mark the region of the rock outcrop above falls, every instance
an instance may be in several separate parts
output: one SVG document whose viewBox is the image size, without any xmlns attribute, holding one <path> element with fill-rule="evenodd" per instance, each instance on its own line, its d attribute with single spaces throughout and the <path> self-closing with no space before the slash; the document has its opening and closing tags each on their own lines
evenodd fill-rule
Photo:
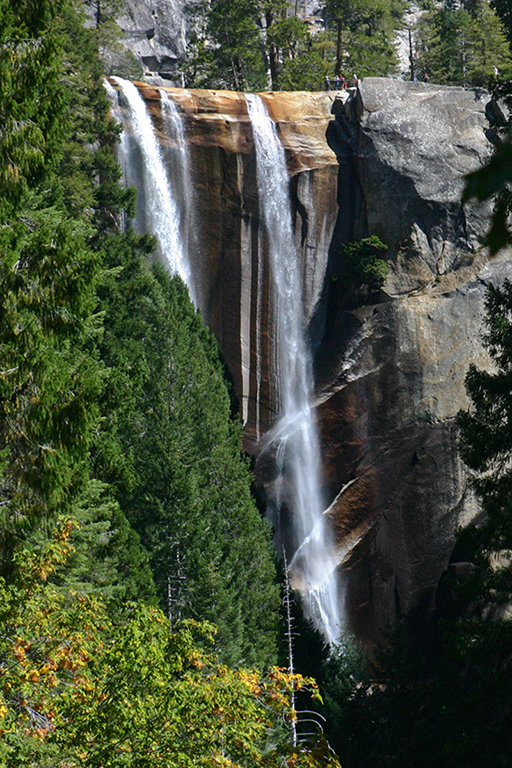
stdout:
<svg viewBox="0 0 512 768">
<path fill-rule="evenodd" d="M 127 51 L 138 63 L 145 74 L 162 79 L 161 82 L 177 80 L 181 84 L 181 76 L 177 71 L 178 65 L 184 56 L 186 47 L 186 31 L 185 0 L 123 0 L 117 16 L 117 23 L 121 32 L 120 44 L 101 49 L 101 53 L 106 65 L 106 70 L 116 74 L 125 70 Z M 85 0 L 85 7 L 87 14 L 91 19 L 91 23 L 95 23 L 98 6 L 96 0 Z"/>
<path fill-rule="evenodd" d="M 482 344 L 485 286 L 512 276 L 512 264 L 505 253 L 490 262 L 482 245 L 490 208 L 460 202 L 464 175 L 483 163 L 491 150 L 484 133 L 486 92 L 385 79 L 366 79 L 345 103 L 330 93 L 262 94 L 286 147 L 297 245 L 303 266 L 307 315 L 316 352 L 317 410 L 322 442 L 325 493 L 336 534 L 340 567 L 345 575 L 347 612 L 353 630 L 370 642 L 382 637 L 401 614 L 433 608 L 436 586 L 451 557 L 456 529 L 476 515 L 478 507 L 457 451 L 456 412 L 467 405 L 463 379 L 471 361 L 485 367 L 489 362 Z M 275 384 L 268 376 L 268 352 L 272 326 L 268 303 L 268 269 L 260 234 L 254 151 L 245 98 L 236 93 L 167 89 L 185 119 L 195 198 L 194 271 L 198 278 L 197 292 L 204 316 L 217 337 L 233 379 L 246 428 L 246 448 L 257 453 L 256 440 L 272 422 L 275 412 Z M 376 233 L 388 245 L 389 276 L 376 303 L 359 309 L 348 308 L 336 276 L 341 242 Z M 160 126 L 159 91 L 141 85 L 141 91 Z"/>
</svg>

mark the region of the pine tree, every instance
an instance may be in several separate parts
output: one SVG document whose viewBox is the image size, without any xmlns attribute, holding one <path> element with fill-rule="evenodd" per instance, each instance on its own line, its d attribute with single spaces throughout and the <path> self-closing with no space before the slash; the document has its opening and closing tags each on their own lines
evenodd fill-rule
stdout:
<svg viewBox="0 0 512 768">
<path fill-rule="evenodd" d="M 501 19 L 510 43 L 512 46 L 512 7 L 508 0 L 491 0 L 491 5 Z"/>
<path fill-rule="evenodd" d="M 203 0 L 189 4 L 188 8 L 191 25 L 191 31 L 189 39 L 189 56 L 184 69 L 185 80 L 188 87 L 204 87 L 223 88 L 241 91 L 264 90 L 267 84 L 265 61 L 260 30 L 261 9 L 258 0 Z"/>
<path fill-rule="evenodd" d="M 186 289 L 178 278 L 171 279 L 158 267 L 151 268 L 144 253 L 145 240 L 137 254 L 135 234 L 127 233 L 123 240 L 114 237 L 104 245 L 111 272 L 100 291 L 106 331 L 99 349 L 113 379 L 101 406 L 106 414 L 114 414 L 113 435 L 100 444 L 99 467 L 105 467 L 105 479 L 117 483 L 121 505 L 149 551 L 161 602 L 173 620 L 180 617 L 206 619 L 219 626 L 218 643 L 222 659 L 234 663 L 262 664 L 274 655 L 278 600 L 267 525 L 260 517 L 250 493 L 250 470 L 241 456 L 241 425 L 231 414 L 231 407 L 216 344 L 191 305 Z M 117 436 L 121 446 L 121 458 L 117 454 Z"/>
<path fill-rule="evenodd" d="M 348 76 L 355 72 L 359 77 L 368 76 L 387 76 L 398 69 L 398 61 L 394 44 L 394 30 L 402 24 L 404 4 L 398 0 L 391 2 L 384 0 L 373 1 L 365 0 L 329 0 L 326 5 L 328 16 L 336 28 L 336 56 L 334 71 L 339 74 L 343 73 Z"/>
<path fill-rule="evenodd" d="M 116 225 L 116 208 L 132 199 L 116 183 L 120 173 L 113 156 L 112 143 L 118 132 L 108 117 L 109 106 L 101 80 L 101 68 L 93 37 L 73 5 L 65 2 L 3 2 L 0 16 L 1 128 L 5 140 L 0 147 L 0 341 L 0 446 L 1 456 L 0 573 L 13 579 L 16 574 L 16 553 L 23 545 L 34 545 L 57 516 L 75 511 L 85 520 L 85 512 L 106 524 L 105 510 L 113 511 L 108 530 L 118 525 L 119 535 L 110 542 L 127 575 L 124 545 L 141 565 L 143 556 L 120 511 L 99 497 L 96 513 L 91 510 L 90 452 L 97 432 L 100 414 L 97 401 L 106 384 L 103 367 L 95 350 L 102 323 L 96 313 L 96 288 L 100 278 L 101 254 L 95 244 L 103 231 Z M 132 574 L 127 593 L 134 595 L 138 589 Z M 89 504 L 84 508 L 84 493 L 89 493 Z"/>
<path fill-rule="evenodd" d="M 486 0 L 467 0 L 460 4 L 450 0 L 445 0 L 442 7 L 433 9 L 422 16 L 418 28 L 418 44 L 416 54 L 419 69 L 428 75 L 431 81 L 448 84 L 472 86 L 486 86 L 497 70 L 505 77 L 512 75 L 512 59 L 510 49 L 501 20 Z"/>
</svg>

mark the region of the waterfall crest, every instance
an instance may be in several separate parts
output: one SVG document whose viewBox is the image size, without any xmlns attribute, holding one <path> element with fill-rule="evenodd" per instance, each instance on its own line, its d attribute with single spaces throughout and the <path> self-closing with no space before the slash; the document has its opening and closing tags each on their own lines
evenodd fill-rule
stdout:
<svg viewBox="0 0 512 768">
<path fill-rule="evenodd" d="M 269 496 L 270 515 L 278 526 L 283 505 L 291 512 L 293 543 L 290 570 L 293 588 L 299 591 L 303 600 L 306 616 L 312 620 L 330 644 L 335 642 L 341 632 L 335 557 L 331 532 L 323 512 L 324 508 L 320 487 L 319 446 L 314 412 L 311 407 L 313 388 L 312 361 L 304 335 L 303 281 L 294 241 L 285 155 L 274 124 L 259 96 L 247 95 L 247 106 L 252 125 L 256 157 L 259 206 L 266 237 L 271 279 L 274 352 L 271 356 L 277 367 L 272 376 L 278 383 L 279 418 L 261 442 L 262 451 L 273 452 L 277 465 L 278 477 Z"/>
<path fill-rule="evenodd" d="M 124 155 L 123 162 L 127 183 L 138 187 L 139 197 L 143 197 L 143 204 L 148 230 L 157 237 L 161 257 L 172 274 L 178 274 L 191 290 L 191 272 L 188 261 L 181 223 L 180 211 L 166 169 L 163 157 L 155 133 L 152 122 L 143 100 L 134 84 L 116 76 L 113 80 L 119 85 L 129 113 L 128 119 L 124 123 L 125 133 L 129 130 L 139 152 L 142 157 L 142 190 L 137 174 L 133 174 L 133 160 L 126 137 L 121 141 L 121 149 Z"/>
</svg>

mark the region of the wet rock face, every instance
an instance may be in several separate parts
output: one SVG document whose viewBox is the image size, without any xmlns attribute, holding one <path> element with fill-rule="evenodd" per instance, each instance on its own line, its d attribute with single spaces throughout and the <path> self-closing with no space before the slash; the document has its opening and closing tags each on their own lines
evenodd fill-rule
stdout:
<svg viewBox="0 0 512 768">
<path fill-rule="evenodd" d="M 244 94 L 223 91 L 192 90 L 168 88 L 167 92 L 182 114 L 189 148 L 196 219 L 194 229 L 196 247 L 192 249 L 193 271 L 197 281 L 197 293 L 203 315 L 218 340 L 232 376 L 246 430 L 246 448 L 253 451 L 255 441 L 275 419 L 276 386 L 269 376 L 269 352 L 272 340 L 272 320 L 269 316 L 269 271 L 265 244 L 260 232 L 260 213 L 258 209 L 256 167 L 251 126 Z M 330 245 L 337 214 L 336 205 L 338 165 L 335 155 L 324 139 L 330 119 L 334 95 L 325 93 L 283 93 L 261 95 L 276 124 L 285 148 L 290 176 L 290 191 L 297 248 L 303 265 L 306 313 L 312 315 L 323 288 Z M 162 143 L 167 141 L 161 130 L 160 99 L 158 89 L 141 85 L 140 90 L 155 119 Z"/>
<path fill-rule="evenodd" d="M 466 524 L 477 513 L 477 504 L 458 454 L 455 415 L 468 405 L 463 381 L 470 362 L 482 367 L 490 363 L 481 343 L 486 285 L 512 278 L 510 253 L 490 261 L 481 246 L 490 208 L 460 203 L 464 174 L 478 167 L 491 152 L 485 134 L 485 92 L 394 80 L 366 79 L 345 105 L 331 93 L 263 95 L 282 137 L 287 155 L 296 239 L 303 267 L 307 315 L 316 351 L 317 410 L 323 453 L 325 498 L 337 537 L 339 563 L 345 579 L 347 612 L 352 629 L 369 643 L 377 640 L 406 612 L 432 608 L 437 585 L 450 560 L 457 526 Z M 203 314 L 217 337 L 230 370 L 246 428 L 246 446 L 250 451 L 275 415 L 275 383 L 268 376 L 268 341 L 273 332 L 268 303 L 268 273 L 261 257 L 255 159 L 244 95 L 224 92 L 167 90 L 183 114 L 188 139 L 197 213 L 195 265 Z M 376 303 L 356 310 L 344 307 L 342 286 L 335 279 L 340 242 L 376 233 L 389 247 L 389 277 Z M 159 91 L 140 86 L 159 126 Z M 272 468 L 263 467 L 262 483 L 271 482 Z"/>
</svg>

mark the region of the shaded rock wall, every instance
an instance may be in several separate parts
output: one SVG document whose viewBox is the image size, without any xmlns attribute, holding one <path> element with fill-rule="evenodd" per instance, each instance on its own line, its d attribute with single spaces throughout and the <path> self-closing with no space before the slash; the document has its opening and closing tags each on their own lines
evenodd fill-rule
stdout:
<svg viewBox="0 0 512 768">
<path fill-rule="evenodd" d="M 318 399 L 327 482 L 332 503 L 330 513 L 337 529 L 347 582 L 347 606 L 353 629 L 363 637 L 377 639 L 404 613 L 432 608 L 437 583 L 450 558 L 457 526 L 469 522 L 478 509 L 457 449 L 456 412 L 468 405 L 463 381 L 470 361 L 484 368 L 489 362 L 481 343 L 485 286 L 512 276 L 512 264 L 505 253 L 490 264 L 481 244 L 489 213 L 488 207 L 460 204 L 464 175 L 485 161 L 491 149 L 484 135 L 486 92 L 382 79 L 365 79 L 355 99 L 338 109 L 329 138 L 340 159 L 340 168 L 353 192 L 348 222 L 341 211 L 337 230 L 343 238 L 357 231 L 379 236 L 389 247 L 389 275 L 378 304 L 353 311 L 343 309 L 342 286 L 327 292 L 325 332 L 317 354 Z M 335 248 L 329 270 L 336 271 Z"/>
<path fill-rule="evenodd" d="M 489 210 L 460 203 L 463 175 L 484 161 L 490 150 L 484 134 L 486 94 L 482 91 L 382 79 L 366 79 L 344 104 L 330 93 L 263 94 L 286 148 L 297 245 L 303 264 L 307 313 L 316 356 L 317 404 L 323 455 L 325 492 L 337 537 L 340 568 L 345 573 L 348 616 L 353 630 L 370 642 L 382 636 L 400 614 L 431 606 L 436 586 L 451 557 L 457 525 L 468 523 L 478 509 L 458 455 L 454 416 L 467 403 L 463 381 L 469 363 L 489 364 L 481 343 L 485 285 L 512 276 L 512 264 L 505 253 L 490 263 L 481 245 Z M 268 303 L 268 270 L 260 234 L 252 134 L 243 95 L 233 93 L 167 89 L 184 116 L 191 156 L 197 217 L 194 268 L 202 312 L 217 337 L 233 378 L 246 428 L 246 448 L 256 451 L 256 437 L 273 421 L 275 406 L 274 383 L 268 377 L 269 338 L 272 334 L 272 318 Z M 335 280 L 340 242 L 375 233 L 389 246 L 389 277 L 376 304 L 350 311 L 343 305 L 343 287 Z M 141 91 L 160 126 L 158 91 L 141 85 Z"/>
</svg>

